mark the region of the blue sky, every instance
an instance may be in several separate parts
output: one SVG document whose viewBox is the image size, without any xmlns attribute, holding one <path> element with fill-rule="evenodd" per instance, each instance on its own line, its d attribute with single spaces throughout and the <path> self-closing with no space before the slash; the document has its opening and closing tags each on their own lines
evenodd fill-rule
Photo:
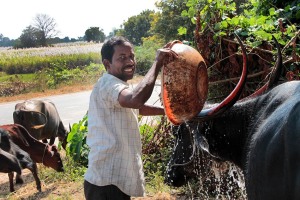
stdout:
<svg viewBox="0 0 300 200">
<path fill-rule="evenodd" d="M 71 38 L 77 38 L 84 35 L 86 29 L 90 27 L 99 27 L 103 29 L 105 34 L 107 35 L 111 32 L 113 28 L 119 28 L 122 23 L 132 16 L 137 15 L 141 12 L 147 9 L 154 10 L 156 0 L 100 0 L 83 0 L 85 1 L 72 0 L 2 0 L 0 4 L 0 33 L 11 39 L 15 39 L 19 37 L 27 26 L 31 25 L 36 14 L 46 14 L 55 19 L 57 24 L 57 28 L 60 32 L 58 37 L 62 38 L 67 36 Z"/>
</svg>

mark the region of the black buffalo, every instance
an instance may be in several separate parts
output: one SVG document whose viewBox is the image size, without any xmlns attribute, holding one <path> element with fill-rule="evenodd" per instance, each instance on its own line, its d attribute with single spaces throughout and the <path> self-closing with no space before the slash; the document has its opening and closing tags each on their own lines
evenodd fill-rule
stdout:
<svg viewBox="0 0 300 200">
<path fill-rule="evenodd" d="M 9 180 L 10 186 L 10 190 L 11 192 L 15 191 L 13 182 L 14 172 L 18 173 L 17 174 L 16 179 L 16 183 L 23 183 L 23 180 L 21 176 L 21 170 L 26 168 L 30 170 L 31 171 L 36 182 L 36 186 L 38 191 L 41 191 L 41 184 L 37 171 L 37 167 L 36 163 L 32 160 L 29 154 L 23 150 L 11 140 L 9 132 L 7 130 L 0 128 L 0 172 L 7 173 L 8 173 Z"/>
<path fill-rule="evenodd" d="M 222 105 L 216 107 L 209 105 L 198 116 L 189 123 L 175 127 L 176 145 L 173 151 L 173 155 L 169 163 L 167 174 L 167 182 L 173 185 L 178 186 L 185 184 L 191 173 L 183 168 L 190 163 L 196 148 L 195 145 L 211 154 L 214 158 L 232 162 L 242 170 L 245 178 L 245 183 L 248 199 L 260 200 L 277 199 L 300 199 L 300 118 L 300 81 L 291 81 L 279 85 L 273 88 L 237 102 L 223 110 Z"/>
<path fill-rule="evenodd" d="M 53 145 L 56 137 L 62 142 L 62 147 L 65 149 L 67 141 L 67 137 L 68 133 L 64 126 L 56 108 L 53 102 L 46 100 L 27 100 L 21 103 L 17 103 L 15 106 L 15 110 L 13 114 L 14 123 L 19 124 L 25 127 L 35 139 L 40 140 L 47 144 L 47 139 L 50 139 L 49 145 Z"/>
</svg>

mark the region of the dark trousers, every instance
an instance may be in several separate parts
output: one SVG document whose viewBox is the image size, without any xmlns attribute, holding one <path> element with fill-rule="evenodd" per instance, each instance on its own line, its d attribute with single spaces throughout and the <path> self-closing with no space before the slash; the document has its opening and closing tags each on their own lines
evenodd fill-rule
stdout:
<svg viewBox="0 0 300 200">
<path fill-rule="evenodd" d="M 130 196 L 129 196 L 121 191 L 119 188 L 114 185 L 101 186 L 97 186 L 88 182 L 89 181 L 84 181 L 84 190 L 85 198 L 88 200 L 130 200 Z"/>
</svg>

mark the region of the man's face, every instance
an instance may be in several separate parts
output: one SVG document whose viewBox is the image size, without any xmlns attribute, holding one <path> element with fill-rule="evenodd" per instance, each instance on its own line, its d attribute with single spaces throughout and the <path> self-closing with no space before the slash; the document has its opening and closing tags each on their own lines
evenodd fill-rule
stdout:
<svg viewBox="0 0 300 200">
<path fill-rule="evenodd" d="M 126 82 L 131 79 L 132 79 L 135 71 L 136 65 L 135 57 L 133 49 L 130 43 L 126 43 L 122 45 L 118 45 L 114 47 L 114 52 L 111 63 L 107 60 L 105 60 L 105 64 L 108 73 Z"/>
</svg>

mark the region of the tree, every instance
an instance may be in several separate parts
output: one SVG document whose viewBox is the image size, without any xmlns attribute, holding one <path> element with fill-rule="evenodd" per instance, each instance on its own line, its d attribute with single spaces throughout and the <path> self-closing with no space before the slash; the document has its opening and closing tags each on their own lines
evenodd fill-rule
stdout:
<svg viewBox="0 0 300 200">
<path fill-rule="evenodd" d="M 15 48 L 25 48 L 36 47 L 40 46 L 39 43 L 39 39 L 40 35 L 41 35 L 39 30 L 32 26 L 28 26 L 27 28 L 23 30 L 21 35 L 19 39 L 19 41 L 15 46 Z"/>
<path fill-rule="evenodd" d="M 115 28 L 114 27 L 107 37 L 108 38 L 110 38 L 114 36 L 123 36 L 124 35 L 123 32 L 124 34 L 124 29 L 120 28 L 119 29 Z"/>
<path fill-rule="evenodd" d="M 295 12 L 299 12 L 297 14 L 295 13 L 293 17 L 298 19 L 298 21 L 300 17 L 299 8 L 300 4 L 299 0 L 260 0 L 259 2 L 258 11 L 265 15 L 268 15 L 268 10 L 272 7 L 274 7 L 278 9 L 282 8 L 283 9 L 288 6 L 288 9 L 294 10 L 298 10 Z M 291 16 L 287 16 L 285 17 L 289 17 Z"/>
<path fill-rule="evenodd" d="M 4 37 L 3 34 L 0 34 L 0 46 L 2 47 L 6 47 L 13 46 L 14 41 L 9 39 L 8 37 Z"/>
<path fill-rule="evenodd" d="M 143 36 L 144 37 L 148 37 L 151 36 L 150 30 L 151 28 L 151 22 L 153 19 L 153 17 L 154 11 L 146 10 L 142 12 L 139 15 L 130 17 L 128 20 L 129 21 L 124 22 L 124 36 L 130 40 L 133 44 L 137 45 L 141 45 Z"/>
<path fill-rule="evenodd" d="M 85 31 L 85 40 L 89 42 L 91 41 L 96 42 L 104 42 L 106 36 L 105 35 L 102 28 L 100 31 L 99 27 L 91 27 Z"/>
<path fill-rule="evenodd" d="M 45 14 L 37 14 L 34 19 L 33 26 L 34 27 L 40 31 L 39 34 L 39 42 L 41 45 L 42 46 L 47 46 L 47 40 L 51 38 L 56 36 L 58 33 L 58 31 L 56 29 L 57 23 L 56 25 L 55 19 Z"/>
<path fill-rule="evenodd" d="M 156 13 L 155 19 L 153 22 L 152 29 L 153 27 L 153 32 L 161 37 L 166 41 L 164 42 L 168 42 L 175 39 L 182 40 L 187 40 L 192 41 L 194 37 L 193 33 L 195 28 L 195 24 L 193 24 L 189 17 L 182 16 L 181 13 L 185 10 L 187 9 L 186 2 L 187 4 L 187 0 L 162 0 L 156 3 L 157 8 L 162 11 L 160 13 Z M 179 34 L 178 30 L 181 30 L 186 30 L 183 32 L 187 34 Z"/>
</svg>

